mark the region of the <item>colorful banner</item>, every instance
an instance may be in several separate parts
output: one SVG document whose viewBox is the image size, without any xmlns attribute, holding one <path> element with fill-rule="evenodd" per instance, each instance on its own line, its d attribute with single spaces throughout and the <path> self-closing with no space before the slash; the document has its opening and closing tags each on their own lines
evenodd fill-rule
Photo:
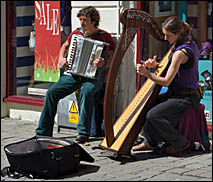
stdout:
<svg viewBox="0 0 213 182">
<path fill-rule="evenodd" d="M 36 39 L 35 44 L 35 52 L 34 75 L 34 79 L 40 81 L 57 82 L 60 76 L 60 69 L 57 67 L 58 63 L 58 56 L 61 44 L 60 21 L 60 1 L 35 1 L 35 35 Z"/>
</svg>

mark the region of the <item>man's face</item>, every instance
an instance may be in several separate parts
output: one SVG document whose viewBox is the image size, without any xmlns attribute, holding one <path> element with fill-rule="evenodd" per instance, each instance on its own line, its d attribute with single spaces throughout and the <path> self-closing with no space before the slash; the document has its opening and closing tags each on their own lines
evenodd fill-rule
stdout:
<svg viewBox="0 0 213 182">
<path fill-rule="evenodd" d="M 80 16 L 79 18 L 81 27 L 83 31 L 87 31 L 91 29 L 91 27 L 94 28 L 94 23 L 95 22 L 91 23 L 91 18 L 89 17 L 84 16 Z"/>
</svg>

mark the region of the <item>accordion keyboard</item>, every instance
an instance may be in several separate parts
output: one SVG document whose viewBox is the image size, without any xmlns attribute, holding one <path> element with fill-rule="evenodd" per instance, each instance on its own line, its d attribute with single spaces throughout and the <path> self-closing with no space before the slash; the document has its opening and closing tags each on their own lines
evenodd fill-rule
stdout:
<svg viewBox="0 0 213 182">
<path fill-rule="evenodd" d="M 76 50 L 77 42 L 77 37 L 75 36 L 74 35 L 72 40 L 71 38 L 71 41 L 68 54 L 68 59 L 67 57 L 68 63 L 68 71 L 66 72 L 69 72 L 72 68 L 72 64 L 74 59 L 74 55 Z"/>
</svg>

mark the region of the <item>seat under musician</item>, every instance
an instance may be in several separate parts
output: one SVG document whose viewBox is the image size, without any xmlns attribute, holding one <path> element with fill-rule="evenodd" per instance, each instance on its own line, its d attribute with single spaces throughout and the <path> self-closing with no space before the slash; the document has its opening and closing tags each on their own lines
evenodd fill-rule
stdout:
<svg viewBox="0 0 213 182">
<path fill-rule="evenodd" d="M 205 111 L 205 105 L 201 104 L 199 104 L 195 107 L 191 107 L 188 109 L 186 111 L 182 117 L 181 118 L 180 123 L 178 127 L 178 131 L 183 134 L 183 135 L 190 143 L 190 148 L 191 150 L 195 148 L 195 142 L 201 143 L 204 148 L 203 150 L 209 151 L 210 144 L 209 139 L 209 135 L 207 123 L 205 116 L 204 109 Z"/>
</svg>

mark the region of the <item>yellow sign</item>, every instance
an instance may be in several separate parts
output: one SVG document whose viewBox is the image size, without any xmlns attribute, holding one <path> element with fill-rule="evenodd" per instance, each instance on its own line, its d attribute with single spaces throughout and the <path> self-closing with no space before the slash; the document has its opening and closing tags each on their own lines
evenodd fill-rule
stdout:
<svg viewBox="0 0 213 182">
<path fill-rule="evenodd" d="M 76 106 L 75 101 L 73 101 L 69 110 L 69 122 L 76 124 L 78 124 L 78 111 Z"/>
</svg>

